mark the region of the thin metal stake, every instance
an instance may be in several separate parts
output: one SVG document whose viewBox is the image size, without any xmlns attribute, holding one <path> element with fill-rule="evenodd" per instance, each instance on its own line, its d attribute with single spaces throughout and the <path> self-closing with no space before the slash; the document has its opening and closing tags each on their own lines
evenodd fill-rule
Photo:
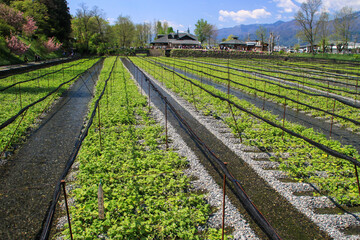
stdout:
<svg viewBox="0 0 360 240">
<path fill-rule="evenodd" d="M 22 84 L 19 83 L 19 95 L 20 105 L 20 109 L 22 109 L 22 104 L 21 91 L 21 86 L 20 85 Z"/>
<path fill-rule="evenodd" d="M 147 78 L 148 82 L 148 110 L 149 114 L 151 110 L 150 107 L 150 100 L 151 102 L 150 93 L 150 80 L 148 79 Z"/>
<path fill-rule="evenodd" d="M 99 134 L 100 148 L 102 151 L 102 142 L 101 131 L 101 127 L 100 112 L 100 103 L 99 101 L 98 110 L 98 124 Z"/>
<path fill-rule="evenodd" d="M 282 127 L 284 128 L 285 121 L 286 109 L 286 97 L 285 100 L 284 106 L 283 117 L 283 126 Z M 282 140 L 284 136 L 284 129 L 282 132 Z"/>
<path fill-rule="evenodd" d="M 355 105 L 357 101 L 358 87 L 358 78 L 359 78 L 358 76 L 356 83 L 356 88 L 355 101 Z"/>
<path fill-rule="evenodd" d="M 358 174 L 357 165 L 354 164 L 356 177 L 357 181 L 357 183 L 359 194 L 360 196 L 360 189 L 359 178 Z"/>
<path fill-rule="evenodd" d="M 266 83 L 267 83 L 265 80 L 264 87 L 264 91 L 263 102 L 263 106 L 262 110 L 264 110 L 265 106 L 266 94 Z"/>
<path fill-rule="evenodd" d="M 229 58 L 226 60 L 228 60 L 227 63 L 228 77 L 228 88 L 227 92 L 228 98 L 229 100 L 230 86 L 230 75 L 229 62 Z"/>
<path fill-rule="evenodd" d="M 225 220 L 225 203 L 226 187 L 226 175 L 224 172 L 223 183 L 223 200 L 222 217 L 222 240 L 224 240 L 224 236 Z M 227 162 L 224 162 L 225 166 L 227 165 Z"/>
<path fill-rule="evenodd" d="M 191 89 L 194 103 L 195 110 L 197 111 L 196 102 L 195 98 L 192 84 L 189 82 Z"/>
<path fill-rule="evenodd" d="M 61 184 L 63 188 L 64 196 L 65 204 L 67 213 L 67 217 L 68 221 L 70 234 L 71 240 L 73 240 L 73 236 L 72 232 L 71 223 L 69 211 L 67 199 L 67 197 L 65 185 L 65 180 L 61 180 Z"/>
<path fill-rule="evenodd" d="M 165 133 L 166 137 L 165 135 L 166 139 L 166 149 L 168 149 L 168 135 L 167 120 L 167 99 L 168 98 L 164 97 L 165 105 Z"/>
<path fill-rule="evenodd" d="M 334 117 L 332 114 L 331 121 L 330 133 L 329 134 L 331 138 L 332 133 L 333 121 Z M 333 114 L 334 114 L 336 101 L 334 98 L 333 110 Z"/>
</svg>

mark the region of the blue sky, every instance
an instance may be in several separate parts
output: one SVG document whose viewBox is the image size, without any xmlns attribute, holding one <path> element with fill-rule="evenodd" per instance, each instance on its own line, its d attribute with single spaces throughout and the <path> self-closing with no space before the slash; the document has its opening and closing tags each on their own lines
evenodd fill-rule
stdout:
<svg viewBox="0 0 360 240">
<path fill-rule="evenodd" d="M 97 6 L 104 11 L 106 19 L 112 24 L 119 15 L 129 16 L 134 23 L 154 22 L 154 20 L 167 21 L 175 30 L 186 31 L 189 27 L 192 33 L 194 31 L 196 21 L 202 18 L 215 25 L 219 28 L 230 27 L 241 24 L 266 23 L 272 23 L 279 20 L 288 21 L 292 19 L 299 6 L 305 0 L 202 0 L 191 0 L 171 1 L 157 0 L 153 1 L 141 0 L 78 0 L 68 0 L 71 15 L 76 15 L 76 9 L 80 8 L 80 3 L 85 3 L 89 9 Z M 352 7 L 354 11 L 360 10 L 360 0 L 323 0 L 323 8 L 328 11 L 333 12 L 338 10 L 345 5 Z"/>
</svg>

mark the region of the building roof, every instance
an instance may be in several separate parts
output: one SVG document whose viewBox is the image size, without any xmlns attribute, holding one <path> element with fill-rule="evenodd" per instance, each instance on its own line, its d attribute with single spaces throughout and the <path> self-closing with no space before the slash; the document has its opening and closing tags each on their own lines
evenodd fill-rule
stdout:
<svg viewBox="0 0 360 240">
<path fill-rule="evenodd" d="M 153 44 L 167 44 L 184 45 L 200 45 L 202 44 L 198 41 L 196 36 L 192 34 L 188 33 L 169 33 L 171 34 L 162 35 L 158 35 L 158 38 L 152 42 L 150 43 Z"/>
<path fill-rule="evenodd" d="M 233 37 L 233 39 L 226 41 L 220 43 L 220 45 L 246 45 L 246 44 L 238 39 L 238 37 Z"/>
</svg>

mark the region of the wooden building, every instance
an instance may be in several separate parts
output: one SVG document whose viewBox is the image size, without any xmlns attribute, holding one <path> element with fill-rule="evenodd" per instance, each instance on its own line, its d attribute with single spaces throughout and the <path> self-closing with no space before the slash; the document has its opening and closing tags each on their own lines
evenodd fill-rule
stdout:
<svg viewBox="0 0 360 240">
<path fill-rule="evenodd" d="M 239 40 L 238 37 L 233 37 L 233 39 L 226 41 L 220 43 L 219 45 L 221 50 L 227 50 L 229 49 L 243 51 L 255 51 L 253 52 L 267 51 L 268 47 L 268 44 L 266 43 L 262 44 L 264 45 L 262 46 L 260 41 L 257 40 L 244 42 Z"/>
<path fill-rule="evenodd" d="M 199 48 L 201 47 L 201 43 L 200 43 L 195 35 L 188 33 L 182 33 L 176 32 L 178 33 L 174 33 L 159 35 L 157 37 L 151 44 L 154 48 L 160 48 L 164 49 L 175 48 Z"/>
</svg>

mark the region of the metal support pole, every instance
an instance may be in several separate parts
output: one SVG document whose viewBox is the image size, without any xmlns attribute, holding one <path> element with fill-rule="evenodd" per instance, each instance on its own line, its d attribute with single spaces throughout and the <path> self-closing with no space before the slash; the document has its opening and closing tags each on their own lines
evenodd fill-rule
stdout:
<svg viewBox="0 0 360 240">
<path fill-rule="evenodd" d="M 226 187 L 226 175 L 224 172 L 223 183 L 223 200 L 222 217 L 222 240 L 224 240 L 224 236 L 225 220 L 225 203 Z M 227 165 L 227 162 L 224 162 L 225 166 Z"/>
<path fill-rule="evenodd" d="M 149 87 L 149 114 L 150 112 L 150 79 L 148 79 Z"/>
<path fill-rule="evenodd" d="M 195 98 L 192 84 L 189 82 L 191 88 L 193 99 L 195 109 L 197 112 L 196 102 Z"/>
<path fill-rule="evenodd" d="M 67 197 L 65 185 L 65 180 L 61 180 L 61 184 L 63 188 L 64 196 L 65 204 L 67 213 L 67 217 L 68 221 L 70 234 L 71 240 L 73 240 L 73 236 L 72 232 L 71 223 L 69 211 L 67 199 Z"/>
<path fill-rule="evenodd" d="M 284 128 L 285 121 L 286 111 L 286 97 L 285 100 L 284 104 L 283 119 L 283 126 L 282 127 Z M 284 136 L 284 129 L 282 132 L 282 140 Z"/>
<path fill-rule="evenodd" d="M 332 133 L 333 121 L 334 117 L 332 114 L 331 118 L 331 122 L 330 133 L 329 134 L 331 138 Z M 334 114 L 336 101 L 334 98 L 333 110 L 333 114 Z"/>
<path fill-rule="evenodd" d="M 355 101 L 355 105 L 357 101 L 358 87 L 358 78 L 359 78 L 358 76 L 356 83 L 356 88 Z"/>
<path fill-rule="evenodd" d="M 356 177 L 357 181 L 357 183 L 359 194 L 360 196 L 360 189 L 359 178 L 358 174 L 357 165 L 354 164 Z"/>
<path fill-rule="evenodd" d="M 98 110 L 98 124 L 99 134 L 100 148 L 102 151 L 102 144 L 101 129 L 101 121 L 100 116 L 101 118 L 100 111 L 100 103 L 99 101 Z"/>
<path fill-rule="evenodd" d="M 263 111 L 265 107 L 266 93 L 266 83 L 267 83 L 265 80 L 264 85 L 264 92 L 263 101 L 263 105 L 262 109 Z"/>
<path fill-rule="evenodd" d="M 167 120 L 167 99 L 168 98 L 164 97 L 165 105 L 165 129 L 166 145 L 166 149 L 168 149 L 168 135 Z"/>
<path fill-rule="evenodd" d="M 20 85 L 22 84 L 19 83 L 19 95 L 20 105 L 20 109 L 22 109 L 22 104 L 21 91 L 21 86 Z"/>
</svg>

